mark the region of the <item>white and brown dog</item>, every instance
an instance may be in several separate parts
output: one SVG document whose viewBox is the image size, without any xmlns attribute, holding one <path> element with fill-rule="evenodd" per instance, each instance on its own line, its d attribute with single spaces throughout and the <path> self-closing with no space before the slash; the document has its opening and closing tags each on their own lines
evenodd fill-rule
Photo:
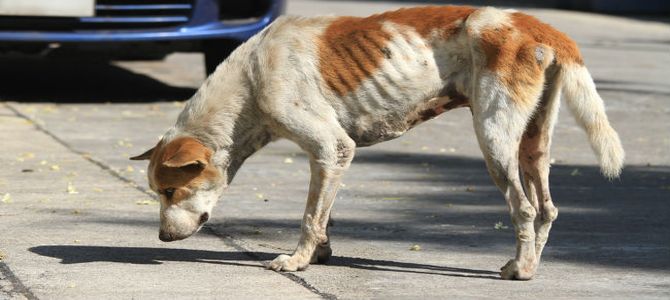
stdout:
<svg viewBox="0 0 670 300">
<path fill-rule="evenodd" d="M 623 166 L 624 152 L 617 134 L 609 124 L 603 104 L 575 43 L 564 34 L 526 14 L 489 8 L 448 6 L 408 8 L 365 17 L 282 17 L 234 51 L 216 70 L 186 104 L 176 123 L 155 147 L 134 159 L 150 159 L 148 177 L 151 188 L 160 195 L 160 239 L 164 241 L 183 239 L 196 232 L 209 217 L 213 207 L 245 159 L 272 140 L 286 138 L 298 144 L 310 157 L 311 180 L 300 240 L 292 255 L 280 255 L 267 265 L 273 270 L 294 271 L 306 268 L 310 262 L 325 261 L 331 253 L 327 228 L 331 208 L 342 176 L 352 160 L 356 147 L 367 146 L 398 137 L 416 125 L 446 111 L 459 107 L 470 107 L 477 137 L 490 174 L 506 199 L 517 235 L 517 255 L 502 268 L 501 276 L 506 279 L 530 279 L 535 273 L 552 224 L 558 215 L 549 192 L 549 150 L 561 92 L 578 122 L 586 131 L 606 177 L 618 177 Z"/>
</svg>

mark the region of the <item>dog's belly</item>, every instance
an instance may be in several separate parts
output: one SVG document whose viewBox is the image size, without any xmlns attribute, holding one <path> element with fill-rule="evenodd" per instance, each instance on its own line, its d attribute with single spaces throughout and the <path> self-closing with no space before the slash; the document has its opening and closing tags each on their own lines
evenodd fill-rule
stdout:
<svg viewBox="0 0 670 300">
<path fill-rule="evenodd" d="M 455 108 L 469 106 L 468 98 L 461 94 L 451 90 L 449 96 L 442 96 L 429 99 L 415 106 L 409 111 L 404 113 L 394 112 L 387 112 L 374 115 L 368 114 L 355 118 L 347 130 L 349 135 L 356 143 L 360 147 L 368 146 L 393 139 L 398 137 L 417 125 L 431 119 L 445 112 Z"/>
<path fill-rule="evenodd" d="M 456 41 L 428 40 L 407 28 L 386 24 L 383 29 L 392 37 L 384 43 L 355 43 L 338 46 L 331 59 L 336 60 L 341 64 L 331 66 L 330 73 L 326 73 L 327 85 L 336 93 L 329 101 L 337 113 L 341 125 L 358 146 L 367 146 L 398 137 L 416 125 L 434 117 L 449 109 L 467 104 L 467 98 L 462 91 L 467 80 L 467 48 Z M 359 54 L 363 52 L 370 53 L 382 53 L 383 57 L 377 64 L 374 70 L 363 68 L 371 62 L 369 56 Z M 365 33 L 366 38 L 374 33 Z"/>
</svg>

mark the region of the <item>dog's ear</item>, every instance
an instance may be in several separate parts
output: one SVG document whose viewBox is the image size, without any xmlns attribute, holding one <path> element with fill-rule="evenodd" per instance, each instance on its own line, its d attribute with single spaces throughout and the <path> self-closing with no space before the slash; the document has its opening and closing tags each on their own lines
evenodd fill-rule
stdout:
<svg viewBox="0 0 670 300">
<path fill-rule="evenodd" d="M 133 157 L 130 157 L 130 160 L 149 160 L 151 157 L 156 147 L 154 147 L 141 154 Z"/>
<path fill-rule="evenodd" d="M 180 168 L 190 166 L 197 166 L 203 169 L 209 162 L 212 152 L 211 150 L 193 138 L 180 138 L 182 139 L 177 139 L 169 143 L 166 147 L 165 156 L 166 160 L 161 164 L 167 167 Z"/>
</svg>

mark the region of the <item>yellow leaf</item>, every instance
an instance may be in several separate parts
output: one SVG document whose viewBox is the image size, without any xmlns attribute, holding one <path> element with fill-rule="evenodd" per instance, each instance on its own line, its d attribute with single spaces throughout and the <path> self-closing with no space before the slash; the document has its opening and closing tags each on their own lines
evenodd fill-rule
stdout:
<svg viewBox="0 0 670 300">
<path fill-rule="evenodd" d="M 151 199 L 147 199 L 143 200 L 140 200 L 135 203 L 138 205 L 154 205 L 159 203 L 158 201 Z"/>
<path fill-rule="evenodd" d="M 73 182 L 69 182 L 68 181 L 66 190 L 68 194 L 77 194 L 79 193 L 76 189 L 72 183 Z"/>
<path fill-rule="evenodd" d="M 6 193 L 2 198 L 0 201 L 7 204 L 12 203 L 12 201 L 10 193 Z"/>
</svg>

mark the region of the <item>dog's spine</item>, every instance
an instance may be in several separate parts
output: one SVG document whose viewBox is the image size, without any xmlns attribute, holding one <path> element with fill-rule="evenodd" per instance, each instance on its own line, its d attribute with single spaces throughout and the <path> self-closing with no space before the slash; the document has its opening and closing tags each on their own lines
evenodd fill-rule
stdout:
<svg viewBox="0 0 670 300">
<path fill-rule="evenodd" d="M 591 146 L 599 158 L 602 174 L 609 178 L 615 178 L 619 176 L 623 167 L 624 159 L 625 154 L 618 135 L 615 130 L 611 127 L 606 114 L 604 104 L 596 89 L 594 81 L 584 65 L 576 64 L 561 65 L 561 73 L 562 91 L 568 106 L 577 122 L 587 133 Z"/>
</svg>

